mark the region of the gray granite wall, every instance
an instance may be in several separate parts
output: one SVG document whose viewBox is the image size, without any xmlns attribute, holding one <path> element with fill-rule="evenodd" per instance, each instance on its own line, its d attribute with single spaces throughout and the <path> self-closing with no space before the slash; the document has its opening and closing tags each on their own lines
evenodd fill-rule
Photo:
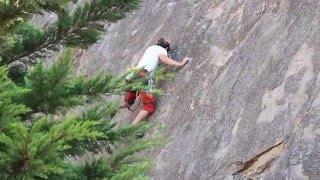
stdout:
<svg viewBox="0 0 320 180">
<path fill-rule="evenodd" d="M 145 49 L 159 38 L 164 37 L 172 41 L 177 59 L 188 55 L 194 59 L 185 68 L 179 71 L 176 78 L 162 87 L 166 90 L 165 95 L 159 98 L 158 109 L 151 120 L 166 126 L 164 132 L 169 140 L 168 144 L 161 149 L 150 152 L 149 156 L 154 158 L 156 163 L 152 173 L 154 179 L 239 179 L 250 178 L 277 179 L 320 179 L 320 60 L 320 0 L 146 0 L 137 11 L 126 19 L 109 27 L 102 40 L 80 56 L 78 60 L 78 70 L 89 75 L 101 70 L 107 70 L 117 74 L 136 64 Z M 117 119 L 129 122 L 137 112 L 129 112 L 124 110 L 117 113 Z"/>
</svg>

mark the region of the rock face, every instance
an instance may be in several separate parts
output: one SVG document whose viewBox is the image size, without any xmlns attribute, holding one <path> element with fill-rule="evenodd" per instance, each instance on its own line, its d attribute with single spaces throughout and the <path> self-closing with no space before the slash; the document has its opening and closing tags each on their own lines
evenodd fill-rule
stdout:
<svg viewBox="0 0 320 180">
<path fill-rule="evenodd" d="M 156 179 L 240 179 L 248 177 L 270 179 L 320 179 L 320 173 L 320 14 L 320 0 L 148 0 L 143 2 L 140 9 L 126 19 L 109 27 L 102 41 L 92 47 L 82 55 L 79 61 L 79 71 L 91 74 L 101 70 L 108 70 L 114 73 L 120 73 L 135 65 L 146 48 L 162 36 L 168 39 L 173 43 L 176 58 L 180 59 L 185 56 L 193 57 L 192 62 L 179 72 L 175 79 L 164 86 L 166 94 L 159 98 L 158 109 L 150 121 L 159 122 L 167 127 L 164 130 L 170 142 L 159 150 L 152 151 L 149 155 L 155 159 L 155 167 L 150 174 Z M 137 112 L 130 112 L 123 110 L 116 115 L 119 120 L 131 120 Z"/>
</svg>

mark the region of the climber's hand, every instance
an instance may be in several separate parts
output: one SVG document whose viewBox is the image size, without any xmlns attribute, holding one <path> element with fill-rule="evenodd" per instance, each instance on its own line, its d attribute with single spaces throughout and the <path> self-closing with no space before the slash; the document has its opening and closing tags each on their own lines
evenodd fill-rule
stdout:
<svg viewBox="0 0 320 180">
<path fill-rule="evenodd" d="M 191 58 L 185 57 L 181 62 L 180 67 L 184 67 L 188 62 L 190 59 Z"/>
</svg>

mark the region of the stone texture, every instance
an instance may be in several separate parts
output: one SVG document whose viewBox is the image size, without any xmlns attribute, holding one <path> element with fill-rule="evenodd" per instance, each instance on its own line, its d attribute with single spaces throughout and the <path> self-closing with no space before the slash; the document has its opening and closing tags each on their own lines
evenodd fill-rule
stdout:
<svg viewBox="0 0 320 180">
<path fill-rule="evenodd" d="M 194 58 L 185 68 L 179 71 L 174 81 L 164 84 L 166 94 L 159 98 L 158 110 L 151 120 L 166 126 L 163 130 L 170 142 L 164 147 L 147 154 L 154 158 L 156 163 L 151 175 L 156 179 L 242 179 L 247 177 L 269 179 L 320 179 L 320 173 L 320 60 L 320 1 L 315 0 L 148 0 L 143 2 L 140 9 L 126 19 L 114 25 L 111 25 L 101 41 L 82 54 L 78 61 L 79 71 L 90 74 L 105 70 L 120 74 L 136 64 L 145 49 L 159 38 L 164 37 L 171 41 L 175 50 L 174 57 L 180 59 L 185 56 Z M 130 122 L 137 113 L 123 110 L 117 114 L 117 120 Z"/>
</svg>

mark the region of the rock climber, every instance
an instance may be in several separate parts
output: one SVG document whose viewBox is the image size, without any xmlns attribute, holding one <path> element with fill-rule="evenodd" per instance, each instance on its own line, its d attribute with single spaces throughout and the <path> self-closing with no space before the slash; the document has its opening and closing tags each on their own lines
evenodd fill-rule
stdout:
<svg viewBox="0 0 320 180">
<path fill-rule="evenodd" d="M 163 37 L 157 41 L 156 45 L 153 45 L 147 48 L 137 66 L 135 67 L 139 70 L 138 74 L 139 78 L 145 78 L 149 79 L 148 82 L 148 87 L 152 87 L 154 86 L 152 78 L 154 73 L 158 66 L 162 63 L 166 65 L 180 67 L 180 68 L 184 67 L 189 60 L 187 56 L 180 62 L 175 61 L 168 56 L 168 52 L 170 51 L 170 45 Z M 147 90 L 137 92 L 135 91 L 126 91 L 120 108 L 130 108 L 133 104 L 136 99 L 138 95 L 142 103 L 142 110 L 138 114 L 132 123 L 134 125 L 146 119 L 153 114 L 156 108 L 156 100 L 153 94 Z M 128 82 L 133 76 L 129 74 L 126 78 Z"/>
</svg>

